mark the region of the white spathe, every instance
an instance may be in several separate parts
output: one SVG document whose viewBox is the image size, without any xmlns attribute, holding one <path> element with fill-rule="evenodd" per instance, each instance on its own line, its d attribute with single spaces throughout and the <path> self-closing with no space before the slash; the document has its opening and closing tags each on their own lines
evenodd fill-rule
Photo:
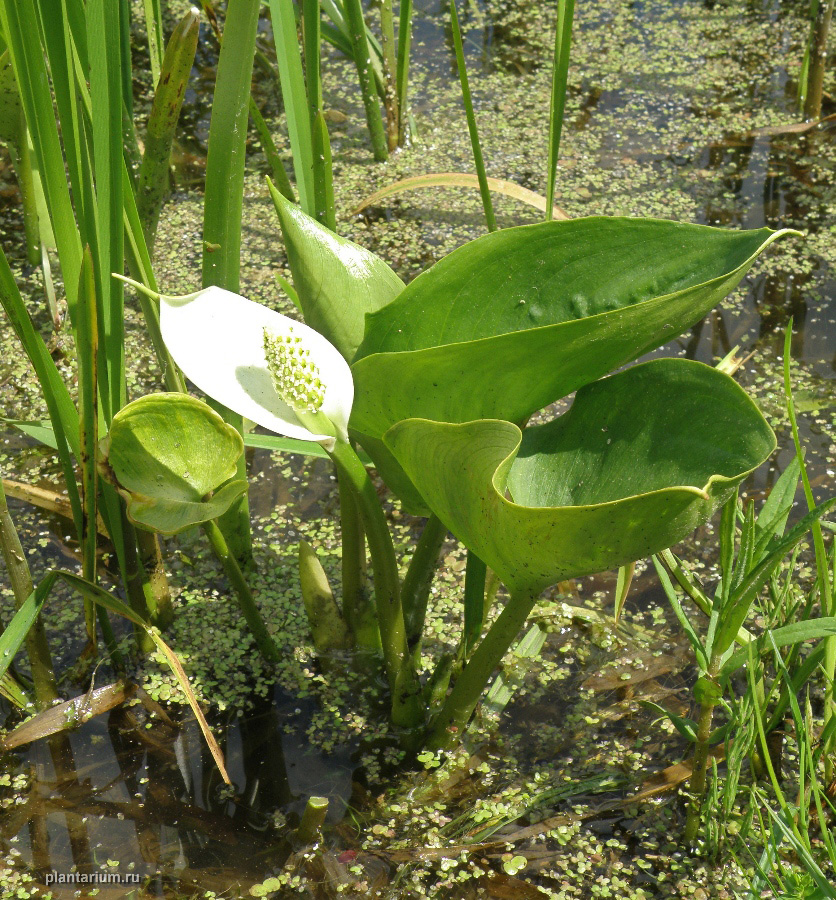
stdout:
<svg viewBox="0 0 836 900">
<path fill-rule="evenodd" d="M 353 401 L 353 379 L 347 362 L 329 341 L 313 329 L 239 295 L 218 287 L 211 287 L 185 297 L 160 297 L 160 325 L 163 338 L 171 356 L 186 376 L 204 393 L 235 412 L 273 432 L 294 438 L 318 442 L 333 450 L 334 436 L 313 433 L 302 424 L 293 409 L 280 398 L 274 387 L 264 354 L 264 330 L 283 335 L 292 334 L 301 338 L 318 370 L 325 392 L 321 410 L 333 424 L 339 437 L 348 441 L 347 427 Z"/>
</svg>

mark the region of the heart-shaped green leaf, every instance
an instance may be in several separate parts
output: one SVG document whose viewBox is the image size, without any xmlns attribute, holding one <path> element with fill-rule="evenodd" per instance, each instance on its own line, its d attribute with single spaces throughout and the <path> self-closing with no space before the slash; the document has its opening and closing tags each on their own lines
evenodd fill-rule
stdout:
<svg viewBox="0 0 836 900">
<path fill-rule="evenodd" d="M 403 282 L 384 261 L 369 251 L 337 235 L 306 214 L 276 191 L 271 183 L 270 189 L 279 217 L 294 283 L 306 323 L 327 338 L 348 361 L 352 361 L 363 337 L 366 314 L 378 310 L 386 305 L 403 290 Z"/>
<path fill-rule="evenodd" d="M 538 590 L 564 579 L 610 569 L 647 556 L 678 542 L 709 517 L 744 477 L 766 459 L 775 447 L 774 435 L 752 401 L 729 377 L 697 362 L 663 359 L 640 365 L 580 389 L 569 412 L 550 424 L 522 432 L 509 422 L 490 420 L 454 424 L 412 419 L 396 424 L 383 440 L 436 515 L 469 548 L 494 569 L 512 592 Z"/>
<path fill-rule="evenodd" d="M 164 534 L 172 534 L 222 515 L 247 488 L 245 479 L 230 480 L 236 473 L 236 464 L 243 451 L 241 436 L 206 404 L 185 394 L 162 393 L 144 396 L 127 405 L 114 416 L 109 433 L 101 443 L 101 470 L 125 499 L 130 519 L 140 527 Z"/>
<path fill-rule="evenodd" d="M 700 319 L 735 287 L 761 251 L 784 233 L 766 229 L 738 232 L 650 219 L 594 217 L 511 228 L 490 234 L 459 248 L 413 281 L 392 303 L 368 317 L 366 334 L 353 367 L 356 395 L 351 425 L 358 433 L 379 437 L 394 423 L 412 416 L 453 423 L 493 417 L 522 423 L 535 411 L 669 341 Z"/>
</svg>

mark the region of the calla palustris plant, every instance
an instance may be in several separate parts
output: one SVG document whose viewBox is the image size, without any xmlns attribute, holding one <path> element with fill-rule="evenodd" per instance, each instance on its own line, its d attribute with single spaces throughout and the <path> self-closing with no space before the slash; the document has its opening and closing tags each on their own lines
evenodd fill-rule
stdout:
<svg viewBox="0 0 836 900">
<path fill-rule="evenodd" d="M 463 724 L 494 667 L 516 635 L 539 590 L 559 579 L 622 565 L 682 539 L 709 516 L 733 487 L 771 452 L 775 439 L 754 406 L 730 379 L 703 366 L 676 359 L 637 368 L 632 374 L 598 379 L 680 335 L 734 289 L 764 248 L 788 231 L 727 231 L 660 220 L 596 217 L 512 228 L 481 237 L 443 258 L 396 295 L 394 275 L 383 262 L 303 215 L 273 190 L 302 310 L 312 310 L 336 342 L 339 332 L 356 334 L 365 319 L 361 344 L 343 340 L 342 350 L 351 363 L 356 388 L 349 433 L 369 452 L 385 481 L 411 511 L 435 515 L 492 567 L 522 601 L 509 605 L 469 662 L 435 724 L 430 743 L 440 747 L 449 737 L 447 726 Z M 577 390 L 572 413 L 542 428 L 518 430 L 534 412 Z M 501 493 L 507 486 L 516 502 L 507 504 Z M 548 563 L 538 551 L 548 546 Z M 541 526 L 555 536 L 547 541 Z"/>
</svg>

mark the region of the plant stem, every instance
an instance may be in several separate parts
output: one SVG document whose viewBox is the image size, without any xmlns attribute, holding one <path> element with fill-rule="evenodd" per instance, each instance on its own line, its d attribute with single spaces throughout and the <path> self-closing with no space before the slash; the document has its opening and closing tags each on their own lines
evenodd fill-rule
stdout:
<svg viewBox="0 0 836 900">
<path fill-rule="evenodd" d="M 458 741 L 490 678 L 522 628 L 538 597 L 540 592 L 523 590 L 511 596 L 503 611 L 491 627 L 476 649 L 457 680 L 442 709 L 432 726 L 426 744 L 432 750 L 445 749 Z"/>
<path fill-rule="evenodd" d="M 261 654 L 265 661 L 272 665 L 278 664 L 281 658 L 277 648 L 266 627 L 251 592 L 234 555 L 230 550 L 220 529 L 214 520 L 203 523 L 203 528 L 213 550 L 221 563 L 235 593 L 238 604 Z"/>
<path fill-rule="evenodd" d="M 792 318 L 786 329 L 784 349 L 784 384 L 788 418 L 790 422 L 794 445 L 799 464 L 805 498 L 810 512 L 815 508 L 815 500 L 804 460 L 804 452 L 800 438 L 792 393 L 791 376 L 791 354 Z M 823 615 L 836 616 L 836 591 L 830 581 L 827 555 L 820 521 L 817 519 L 811 526 L 814 545 L 818 588 Z M 825 675 L 827 683 L 824 712 L 824 729 L 836 713 L 836 637 L 828 635 L 825 639 Z M 828 782 L 832 779 L 834 770 L 832 755 L 834 740 L 832 736 L 827 742 L 824 753 L 826 778 Z"/>
<path fill-rule="evenodd" d="M 390 153 L 398 147 L 399 121 L 398 95 L 396 81 L 396 73 L 397 65 L 392 0 L 382 0 L 380 8 L 383 64 L 385 84 L 385 92 L 384 103 L 386 114 L 387 145 Z"/>
<path fill-rule="evenodd" d="M 828 32 L 831 23 L 834 5 L 834 0 L 819 0 L 816 11 L 815 19 L 811 24 L 811 36 L 806 88 L 803 113 L 805 120 L 811 121 L 820 118 L 821 112 L 824 74 L 826 69 Z"/>
<path fill-rule="evenodd" d="M 366 587 L 366 567 L 365 536 L 356 498 L 346 476 L 338 472 L 340 503 L 342 558 L 341 562 L 342 602 L 343 615 L 354 638 L 356 649 L 377 654 L 381 651 L 380 633 L 375 609 Z"/>
<path fill-rule="evenodd" d="M 701 702 L 694 753 L 692 761 L 692 774 L 689 781 L 689 792 L 691 796 L 688 808 L 684 835 L 685 843 L 689 846 L 693 846 L 699 830 L 701 810 L 706 787 L 706 778 L 712 720 L 716 701 L 710 699 Z M 720 661 L 716 656 L 711 662 L 707 676 L 713 682 L 719 669 Z"/>
<path fill-rule="evenodd" d="M 387 157 L 387 145 L 371 67 L 371 60 L 364 19 L 360 0 L 345 0 L 344 7 L 351 40 L 354 61 L 356 65 L 375 161 L 385 161 Z"/>
<path fill-rule="evenodd" d="M 34 588 L 28 564 L 15 527 L 9 512 L 5 494 L 0 479 L 0 547 L 14 596 L 16 608 L 20 607 L 31 594 Z M 38 615 L 24 640 L 31 667 L 36 703 L 39 709 L 44 709 L 53 703 L 58 696 L 53 667 L 42 618 Z"/>
<path fill-rule="evenodd" d="M 401 0 L 399 14 L 396 84 L 398 112 L 398 146 L 406 146 L 409 128 L 408 86 L 409 62 L 412 28 L 412 15 L 413 5 L 412 0 Z"/>
<path fill-rule="evenodd" d="M 374 485 L 365 467 L 349 443 L 338 440 L 331 454 L 338 468 L 341 481 L 354 492 L 368 544 L 372 562 L 376 604 L 386 673 L 392 696 L 392 723 L 411 730 L 423 723 L 424 706 L 418 679 L 407 644 L 397 565 L 390 532 Z"/>
<path fill-rule="evenodd" d="M 315 842 L 325 821 L 329 805 L 328 797 L 310 796 L 295 836 L 302 845 L 308 845 Z"/>
<path fill-rule="evenodd" d="M 208 144 L 205 188 L 202 279 L 202 287 L 218 286 L 233 292 L 239 291 L 241 230 L 247 127 L 253 63 L 260 5 L 249 0 L 229 0 L 214 92 Z M 221 526 L 238 562 L 246 567 L 252 566 L 252 542 L 247 495 L 243 494 L 219 520 Z M 224 419 L 242 434 L 242 417 L 214 404 Z M 243 454 L 238 465 L 237 477 L 246 478 L 246 463 Z"/>
<path fill-rule="evenodd" d="M 447 527 L 432 513 L 427 520 L 412 557 L 401 587 L 401 594 L 406 628 L 407 644 L 411 652 L 416 659 L 420 653 L 420 648 L 430 589 L 441 549 L 447 535 Z"/>
<path fill-rule="evenodd" d="M 558 0 L 558 6 L 553 67 L 549 130 L 546 212 L 546 218 L 549 222 L 553 218 L 555 186 L 561 134 L 564 115 L 574 7 L 574 0 Z"/>
</svg>

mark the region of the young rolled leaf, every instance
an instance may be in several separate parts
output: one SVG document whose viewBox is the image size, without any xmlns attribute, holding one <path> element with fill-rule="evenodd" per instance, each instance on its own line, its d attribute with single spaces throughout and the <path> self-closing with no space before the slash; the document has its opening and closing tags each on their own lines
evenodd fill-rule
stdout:
<svg viewBox="0 0 836 900">
<path fill-rule="evenodd" d="M 515 424 L 491 419 L 455 425 L 411 418 L 389 429 L 383 440 L 436 515 L 515 592 L 535 592 L 564 579 L 615 568 L 664 549 L 685 537 L 723 503 L 741 480 L 768 457 L 775 447 L 774 435 L 752 401 L 729 377 L 697 362 L 665 359 L 646 363 L 580 389 L 570 411 L 548 425 L 527 429 L 524 438 Z"/>
<path fill-rule="evenodd" d="M 293 278 L 306 323 L 318 331 L 334 344 L 346 360 L 352 360 L 363 338 L 366 314 L 382 308 L 394 299 L 404 288 L 403 282 L 384 261 L 369 251 L 335 234 L 288 201 L 270 184 L 270 190 L 278 213 Z"/>
<path fill-rule="evenodd" d="M 230 480 L 236 473 L 236 464 L 244 449 L 239 433 L 203 402 L 182 393 L 145 395 L 124 407 L 114 418 L 108 435 L 101 443 L 103 473 L 115 486 L 126 502 L 129 517 L 137 526 L 164 534 L 174 534 L 222 515 L 248 487 L 243 479 Z"/>
</svg>

